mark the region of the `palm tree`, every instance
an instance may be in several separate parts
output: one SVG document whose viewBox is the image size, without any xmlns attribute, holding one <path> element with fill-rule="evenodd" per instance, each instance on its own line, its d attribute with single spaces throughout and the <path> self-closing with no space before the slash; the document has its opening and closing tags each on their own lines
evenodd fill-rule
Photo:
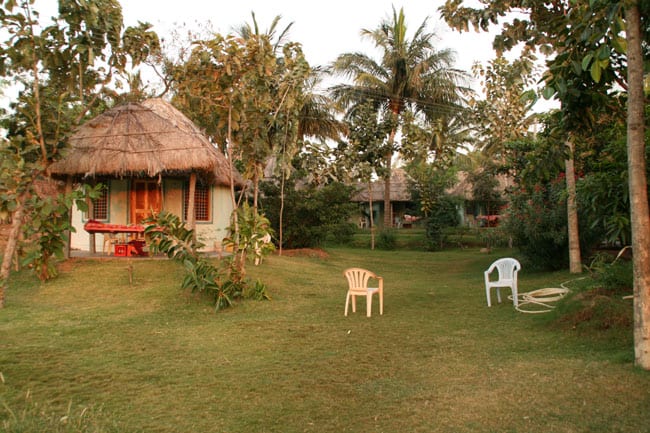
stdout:
<svg viewBox="0 0 650 433">
<path fill-rule="evenodd" d="M 347 133 L 345 122 L 338 119 L 337 116 L 341 111 L 339 106 L 327 95 L 322 93 L 318 90 L 323 78 L 323 70 L 319 67 L 311 68 L 311 73 L 305 86 L 305 91 L 303 103 L 299 116 L 298 135 L 302 140 L 311 137 L 321 141 L 331 140 L 336 141 L 340 140 L 341 136 Z"/>
<path fill-rule="evenodd" d="M 276 30 L 282 17 L 279 15 L 275 16 L 271 23 L 270 27 L 265 31 L 261 32 L 254 12 L 251 12 L 252 22 L 250 23 L 244 23 L 234 28 L 235 33 L 245 40 L 262 37 L 260 36 L 268 37 L 273 46 L 273 52 L 275 53 L 288 41 L 290 28 L 293 26 L 293 22 L 289 23 L 279 34 L 276 39 Z"/>
<path fill-rule="evenodd" d="M 346 53 L 339 56 L 331 66 L 332 71 L 351 79 L 353 84 L 343 84 L 332 87 L 331 92 L 335 100 L 350 108 L 369 101 L 373 104 L 378 112 L 386 110 L 390 113 L 394 125 L 388 137 L 388 151 L 384 158 L 385 169 L 383 170 L 385 186 L 384 197 L 384 227 L 392 226 L 390 191 L 391 163 L 395 151 L 400 151 L 400 144 L 395 141 L 402 122 L 401 115 L 405 110 L 409 110 L 421 118 L 430 122 L 460 110 L 463 103 L 463 96 L 470 90 L 460 85 L 468 81 L 468 77 L 466 73 L 452 67 L 454 60 L 454 53 L 449 50 L 435 50 L 432 41 L 435 35 L 426 31 L 427 18 L 420 25 L 411 39 L 407 39 L 407 28 L 403 8 L 398 12 L 393 8 L 392 19 L 385 20 L 374 30 L 361 30 L 361 36 L 370 39 L 382 52 L 381 60 L 377 61 L 362 53 Z"/>
</svg>

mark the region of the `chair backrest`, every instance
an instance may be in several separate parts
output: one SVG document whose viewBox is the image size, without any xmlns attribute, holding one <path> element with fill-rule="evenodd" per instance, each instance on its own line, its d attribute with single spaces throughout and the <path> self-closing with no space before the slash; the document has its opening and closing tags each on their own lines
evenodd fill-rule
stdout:
<svg viewBox="0 0 650 433">
<path fill-rule="evenodd" d="M 490 267 L 486 272 L 489 274 L 496 268 L 498 272 L 498 280 L 512 280 L 516 279 L 516 275 L 517 271 L 521 269 L 521 265 L 516 259 L 512 258 L 501 258 L 492 263 Z"/>
<path fill-rule="evenodd" d="M 368 280 L 372 277 L 376 277 L 375 274 L 367 270 L 360 268 L 349 268 L 344 271 L 344 274 L 349 284 L 349 290 L 352 292 L 361 292 L 365 293 L 368 287 Z"/>
</svg>

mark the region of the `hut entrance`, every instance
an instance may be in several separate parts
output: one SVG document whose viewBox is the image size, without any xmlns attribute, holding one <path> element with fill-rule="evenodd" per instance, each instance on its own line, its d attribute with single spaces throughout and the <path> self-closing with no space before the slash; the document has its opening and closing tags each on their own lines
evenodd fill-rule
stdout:
<svg viewBox="0 0 650 433">
<path fill-rule="evenodd" d="M 162 209 L 161 191 L 158 182 L 154 180 L 146 180 L 134 179 L 131 184 L 130 203 L 130 223 L 140 224 L 142 220 L 150 216 L 154 213 L 159 213 Z"/>
</svg>

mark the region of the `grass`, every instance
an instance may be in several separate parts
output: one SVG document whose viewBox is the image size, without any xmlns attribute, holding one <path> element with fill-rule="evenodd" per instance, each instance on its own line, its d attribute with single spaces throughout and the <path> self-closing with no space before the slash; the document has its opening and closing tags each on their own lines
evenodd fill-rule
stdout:
<svg viewBox="0 0 650 433">
<path fill-rule="evenodd" d="M 121 259 L 68 261 L 59 278 L 43 285 L 28 274 L 17 274 L 7 295 L 7 307 L 0 312 L 0 424 L 6 431 L 163 432 L 588 432 L 650 432 L 650 374 L 634 368 L 631 333 L 612 328 L 595 335 L 549 325 L 548 317 L 518 313 L 506 303 L 487 308 L 481 273 L 503 250 L 486 256 L 473 249 L 432 253 L 409 251 L 374 251 L 338 248 L 328 250 L 329 258 L 270 256 L 261 267 L 249 267 L 250 276 L 264 280 L 274 300 L 247 301 L 215 314 L 208 304 L 180 291 L 181 267 L 168 261 L 133 260 L 133 284 L 129 284 L 127 262 Z M 341 271 L 351 265 L 369 268 L 385 278 L 385 315 L 366 318 L 364 303 L 360 301 L 356 315 L 343 316 L 346 285 Z M 520 273 L 520 291 L 553 286 L 571 278 L 567 273 L 527 273 Z"/>
</svg>

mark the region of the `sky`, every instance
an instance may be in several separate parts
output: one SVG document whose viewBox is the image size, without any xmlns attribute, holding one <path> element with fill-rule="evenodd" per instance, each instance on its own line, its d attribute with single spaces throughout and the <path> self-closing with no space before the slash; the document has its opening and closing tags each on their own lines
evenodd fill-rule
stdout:
<svg viewBox="0 0 650 433">
<path fill-rule="evenodd" d="M 486 62 L 495 56 L 491 46 L 492 36 L 484 33 L 459 33 L 450 29 L 439 16 L 437 8 L 444 4 L 444 0 L 405 0 L 400 3 L 384 0 L 328 0 L 319 2 L 287 0 L 232 0 L 227 2 L 219 0 L 121 0 L 125 26 L 137 25 L 138 21 L 149 22 L 161 38 L 169 37 L 174 29 L 198 28 L 209 22 L 214 30 L 222 34 L 230 33 L 235 26 L 252 22 L 251 12 L 253 12 L 262 31 L 267 30 L 275 16 L 282 16 L 278 28 L 283 29 L 292 22 L 288 40 L 301 43 L 308 62 L 313 66 L 330 64 L 340 53 L 361 51 L 369 55 L 373 53 L 373 46 L 359 36 L 361 29 L 375 29 L 383 19 L 392 17 L 393 5 L 397 11 L 404 9 L 409 36 L 428 18 L 427 29 L 436 34 L 437 38 L 434 42 L 436 49 L 453 49 L 457 57 L 456 67 L 469 72 L 474 61 Z M 37 0 L 36 9 L 40 11 L 42 18 L 57 14 L 57 0 Z"/>
<path fill-rule="evenodd" d="M 412 33 L 428 16 L 428 28 L 440 36 L 436 43 L 437 49 L 452 48 L 458 53 L 458 65 L 469 70 L 474 60 L 485 60 L 493 57 L 490 36 L 471 33 L 461 34 L 452 31 L 440 20 L 437 9 L 444 1 L 410 0 L 399 3 L 383 0 L 328 0 L 319 2 L 287 0 L 236 0 L 227 2 L 199 0 L 166 1 L 156 0 L 123 1 L 123 11 L 126 25 L 135 24 L 138 20 L 150 22 L 161 35 L 168 33 L 177 23 L 184 23 L 190 25 L 210 21 L 216 31 L 225 34 L 240 24 L 250 22 L 252 10 L 262 30 L 266 30 L 275 16 L 281 16 L 280 29 L 293 22 L 289 38 L 302 44 L 308 60 L 312 65 L 323 65 L 332 61 L 341 53 L 362 50 L 367 53 L 373 47 L 362 41 L 360 34 L 361 28 L 374 29 L 385 18 L 391 17 L 393 4 L 396 10 L 403 7 L 408 27 Z"/>
<path fill-rule="evenodd" d="M 486 63 L 496 56 L 492 48 L 493 34 L 470 31 L 462 33 L 450 29 L 439 16 L 438 8 L 444 4 L 444 0 L 403 0 L 399 3 L 389 0 L 327 0 L 318 2 L 289 0 L 165 0 L 121 0 L 125 26 L 136 25 L 140 22 L 149 22 L 161 38 L 169 40 L 174 31 L 184 32 L 188 29 L 204 28 L 207 23 L 217 33 L 228 34 L 239 25 L 252 22 L 251 12 L 255 13 L 257 23 L 262 31 L 267 30 L 276 16 L 282 16 L 278 28 L 283 29 L 290 24 L 289 40 L 301 43 L 308 62 L 313 66 L 323 66 L 332 62 L 339 54 L 359 51 L 372 56 L 374 47 L 360 36 L 361 29 L 374 30 L 382 20 L 392 17 L 393 6 L 397 11 L 403 7 L 409 32 L 408 37 L 427 19 L 427 30 L 437 35 L 433 45 L 439 50 L 450 49 L 456 53 L 455 67 L 471 74 L 472 65 L 476 62 Z M 35 7 L 41 14 L 41 18 L 57 15 L 58 0 L 37 0 Z M 149 76 L 145 71 L 143 75 L 146 82 L 155 85 L 157 80 L 152 72 Z M 469 83 L 476 91 L 480 91 L 480 85 L 476 79 Z M 546 109 L 543 102 L 541 110 Z"/>
</svg>

